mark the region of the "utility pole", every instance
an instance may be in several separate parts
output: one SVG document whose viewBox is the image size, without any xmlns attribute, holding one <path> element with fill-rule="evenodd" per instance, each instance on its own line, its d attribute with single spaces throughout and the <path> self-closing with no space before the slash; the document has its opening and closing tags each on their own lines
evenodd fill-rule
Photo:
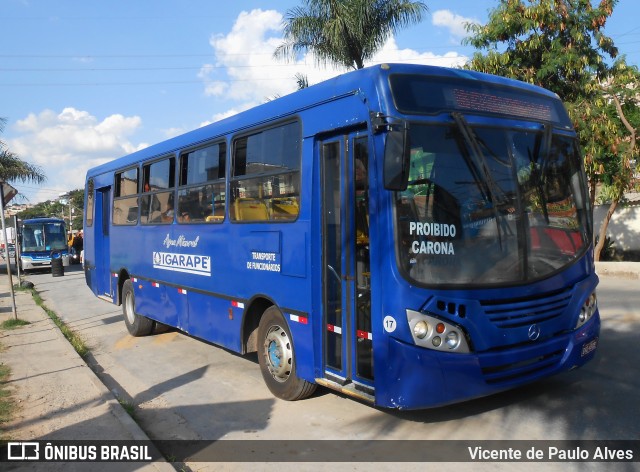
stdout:
<svg viewBox="0 0 640 472">
<path fill-rule="evenodd" d="M 9 256 L 9 252 L 6 229 L 4 214 L 5 203 L 7 203 L 17 194 L 17 190 L 5 182 L 0 181 L 0 218 L 2 221 L 2 231 L 5 243 L 4 248 L 10 291 L 12 302 L 12 306 L 14 318 L 16 321 L 18 318 L 17 313 L 17 309 L 11 271 L 11 262 Z"/>
</svg>

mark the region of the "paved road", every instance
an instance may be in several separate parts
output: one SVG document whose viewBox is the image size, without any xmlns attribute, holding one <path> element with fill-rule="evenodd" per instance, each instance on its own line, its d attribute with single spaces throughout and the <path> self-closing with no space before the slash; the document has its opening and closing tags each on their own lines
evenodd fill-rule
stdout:
<svg viewBox="0 0 640 472">
<path fill-rule="evenodd" d="M 407 412 L 376 409 L 330 391 L 320 389 L 314 397 L 300 402 L 286 402 L 274 398 L 264 385 L 255 357 L 244 358 L 175 331 L 139 338 L 129 336 L 122 320 L 120 308 L 95 298 L 85 285 L 83 273 L 77 267 L 66 270 L 65 277 L 53 277 L 49 274 L 29 275 L 48 306 L 87 341 L 92 353 L 89 361 L 107 386 L 119 396 L 137 405 L 136 418 L 151 439 L 362 439 L 448 439 L 481 440 L 640 439 L 640 410 L 638 406 L 640 351 L 637 347 L 640 328 L 640 281 L 603 276 L 598 294 L 603 322 L 599 352 L 596 360 L 583 368 L 527 387 L 458 405 L 428 410 Z M 564 463 L 561 470 L 585 470 L 585 465 Z M 589 464 L 589 470 L 602 470 L 602 464 Z"/>
</svg>

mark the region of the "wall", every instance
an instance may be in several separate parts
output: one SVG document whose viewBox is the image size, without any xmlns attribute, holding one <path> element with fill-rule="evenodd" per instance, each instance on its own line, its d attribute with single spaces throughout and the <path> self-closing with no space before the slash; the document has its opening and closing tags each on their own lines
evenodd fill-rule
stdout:
<svg viewBox="0 0 640 472">
<path fill-rule="evenodd" d="M 607 235 L 613 239 L 617 250 L 626 251 L 640 251 L 640 206 L 623 206 L 619 205 L 613 215 L 607 229 Z M 598 205 L 594 207 L 594 230 L 597 235 L 608 210 L 609 205 Z"/>
</svg>

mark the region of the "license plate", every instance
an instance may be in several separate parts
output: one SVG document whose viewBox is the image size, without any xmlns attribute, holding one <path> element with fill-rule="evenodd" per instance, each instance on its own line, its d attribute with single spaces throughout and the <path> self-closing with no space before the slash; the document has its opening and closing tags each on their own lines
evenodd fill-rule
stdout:
<svg viewBox="0 0 640 472">
<path fill-rule="evenodd" d="M 597 347 L 598 339 L 596 338 L 591 341 L 587 343 L 586 343 L 582 346 L 581 357 L 583 357 L 589 354 L 594 351 Z"/>
</svg>

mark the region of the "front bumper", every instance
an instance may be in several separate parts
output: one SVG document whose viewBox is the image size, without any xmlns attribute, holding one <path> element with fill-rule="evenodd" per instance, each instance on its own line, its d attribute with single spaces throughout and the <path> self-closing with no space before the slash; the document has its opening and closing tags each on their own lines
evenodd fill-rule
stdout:
<svg viewBox="0 0 640 472">
<path fill-rule="evenodd" d="M 489 395 L 542 379 L 555 374 L 582 366 L 595 356 L 600 328 L 600 318 L 597 312 L 586 324 L 574 332 L 558 335 L 549 339 L 500 350 L 479 353 L 459 354 L 446 353 L 425 349 L 390 337 L 387 366 L 384 372 L 385 379 L 376 379 L 376 404 L 385 407 L 408 409 L 430 408 Z"/>
</svg>

